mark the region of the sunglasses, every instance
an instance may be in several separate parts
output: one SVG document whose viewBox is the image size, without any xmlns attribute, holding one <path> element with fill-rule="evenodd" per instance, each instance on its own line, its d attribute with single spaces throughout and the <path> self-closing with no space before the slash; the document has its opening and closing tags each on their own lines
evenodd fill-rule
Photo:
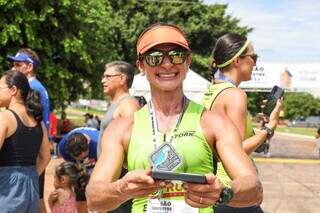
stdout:
<svg viewBox="0 0 320 213">
<path fill-rule="evenodd" d="M 161 65 L 165 56 L 167 56 L 172 64 L 176 65 L 183 64 L 186 60 L 187 56 L 188 58 L 189 53 L 187 50 L 181 49 L 174 49 L 166 52 L 165 51 L 157 50 L 152 50 L 140 56 L 140 60 L 142 60 L 144 58 L 146 62 L 149 66 L 153 67 Z"/>
<path fill-rule="evenodd" d="M 107 74 L 105 74 L 101 77 L 107 79 L 111 79 L 112 77 L 116 77 L 122 75 L 120 74 L 109 74 L 111 75 Z"/>
<path fill-rule="evenodd" d="M 248 56 L 252 58 L 251 59 L 255 62 L 253 63 L 256 63 L 259 56 L 256 54 L 244 54 L 246 55 L 242 55 L 239 57 L 244 57 Z"/>
</svg>

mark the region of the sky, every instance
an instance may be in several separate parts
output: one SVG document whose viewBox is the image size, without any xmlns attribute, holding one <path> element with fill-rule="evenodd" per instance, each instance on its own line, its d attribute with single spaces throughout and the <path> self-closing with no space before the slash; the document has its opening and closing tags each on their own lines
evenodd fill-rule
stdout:
<svg viewBox="0 0 320 213">
<path fill-rule="evenodd" d="M 263 61 L 274 62 L 278 61 L 285 62 L 293 61 L 296 62 L 320 62 L 320 0 L 204 0 L 204 3 L 209 4 L 219 3 L 222 4 L 228 4 L 227 13 L 233 17 L 240 19 L 240 26 L 248 26 L 255 29 L 247 36 L 253 43 L 255 51 L 259 56 L 259 60 Z"/>
</svg>

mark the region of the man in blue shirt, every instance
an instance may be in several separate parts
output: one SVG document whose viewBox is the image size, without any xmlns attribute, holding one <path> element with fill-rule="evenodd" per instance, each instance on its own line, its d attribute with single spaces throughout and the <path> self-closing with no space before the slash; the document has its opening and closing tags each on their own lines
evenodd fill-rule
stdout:
<svg viewBox="0 0 320 213">
<path fill-rule="evenodd" d="M 36 71 L 40 66 L 40 61 L 39 57 L 36 52 L 35 52 L 29 48 L 21 48 L 15 56 L 8 56 L 7 59 L 13 63 L 12 70 L 16 70 L 23 73 L 28 79 L 31 88 L 39 92 L 40 94 L 40 98 L 41 104 L 43 108 L 43 121 L 48 131 L 49 129 L 49 124 L 50 106 L 49 97 L 47 91 L 40 81 L 35 76 Z M 40 208 L 40 213 L 46 213 L 45 205 L 43 200 L 44 188 L 44 182 L 45 170 L 39 177 L 39 186 Z"/>
<path fill-rule="evenodd" d="M 74 162 L 79 170 L 79 180 L 75 189 L 76 198 L 77 204 L 77 209 L 79 213 L 83 212 L 87 212 L 87 207 L 85 193 L 85 188 L 88 182 L 93 169 L 96 163 L 97 159 L 97 144 L 99 137 L 99 132 L 97 129 L 88 127 L 81 127 L 73 130 L 65 135 L 59 143 L 58 148 L 59 152 L 63 158 L 67 161 Z"/>
<path fill-rule="evenodd" d="M 87 158 L 91 161 L 96 161 L 97 159 L 97 143 L 99 136 L 99 132 L 97 129 L 89 127 L 80 127 L 75 129 L 74 129 L 64 136 L 59 143 L 58 147 L 60 155 L 67 161 L 70 161 L 75 163 L 80 160 Z M 86 140 L 84 141 L 80 139 L 84 139 L 82 138 L 78 138 L 76 142 L 72 142 L 71 138 L 73 138 L 70 136 L 78 135 L 74 133 L 77 133 L 84 136 Z M 87 146 L 83 147 L 82 148 L 84 142 L 86 142 Z"/>
<path fill-rule="evenodd" d="M 49 124 L 50 106 L 49 97 L 46 89 L 41 82 L 37 79 L 35 74 L 37 69 L 40 67 L 40 61 L 38 55 L 32 50 L 28 48 L 24 48 L 19 50 L 17 54 L 14 56 L 9 56 L 7 57 L 9 61 L 13 62 L 13 66 L 12 69 L 15 70 L 22 72 L 28 79 L 31 88 L 39 92 L 41 100 L 41 104 L 43 108 L 43 120 L 48 130 L 49 128 Z"/>
</svg>

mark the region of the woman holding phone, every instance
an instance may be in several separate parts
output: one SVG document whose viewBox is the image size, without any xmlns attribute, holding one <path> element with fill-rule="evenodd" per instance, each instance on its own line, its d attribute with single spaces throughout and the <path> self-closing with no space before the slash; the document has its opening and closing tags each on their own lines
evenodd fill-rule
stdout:
<svg viewBox="0 0 320 213">
<path fill-rule="evenodd" d="M 213 62 L 209 68 L 212 70 L 213 78 L 213 83 L 205 94 L 202 103 L 205 107 L 211 110 L 217 110 L 224 111 L 233 122 L 237 128 L 242 140 L 242 146 L 248 155 L 250 154 L 265 141 L 271 138 L 279 120 L 279 114 L 283 104 L 283 100 L 279 99 L 269 118 L 269 123 L 265 126 L 256 134 L 254 134 L 251 118 L 247 109 L 247 97 L 245 91 L 238 87 L 241 82 L 250 80 L 253 68 L 256 64 L 258 56 L 254 51 L 252 43 L 245 37 L 237 34 L 226 34 L 218 39 L 212 52 Z M 263 212 L 261 208 L 257 206 L 255 206 L 244 208 L 234 208 L 227 206 L 218 206 L 215 210 L 216 213 L 239 212 Z M 218 163 L 217 177 L 228 186 L 230 179 L 224 169 L 222 164 Z"/>
</svg>

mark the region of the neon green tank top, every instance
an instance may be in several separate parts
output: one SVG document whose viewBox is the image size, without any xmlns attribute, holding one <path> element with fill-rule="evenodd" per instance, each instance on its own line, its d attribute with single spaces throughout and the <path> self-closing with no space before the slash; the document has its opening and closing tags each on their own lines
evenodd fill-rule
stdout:
<svg viewBox="0 0 320 213">
<path fill-rule="evenodd" d="M 190 101 L 179 125 L 176 133 L 172 140 L 172 144 L 182 159 L 182 163 L 174 172 L 181 172 L 197 174 L 203 174 L 212 173 L 213 169 L 213 153 L 202 132 L 200 125 L 200 120 L 204 107 L 192 101 Z M 154 145 L 152 141 L 152 128 L 148 108 L 146 104 L 145 106 L 134 114 L 134 124 L 128 150 L 127 163 L 129 171 L 140 169 L 146 169 L 151 167 L 149 160 L 150 153 L 154 152 Z M 174 188 L 168 188 L 163 190 L 163 197 L 167 200 L 184 200 L 184 191 L 180 182 L 174 183 Z M 139 213 L 146 212 L 147 198 L 133 199 L 132 213 Z M 157 146 L 164 142 L 164 134 L 157 132 Z M 214 208 L 210 207 L 210 208 L 199 209 L 199 213 L 212 213 Z M 165 137 L 170 138 L 171 134 Z"/>
<path fill-rule="evenodd" d="M 235 87 L 232 83 L 226 82 L 222 82 L 224 83 L 211 84 L 209 87 L 208 91 L 205 93 L 201 103 L 202 103 L 202 105 L 209 109 L 211 108 L 218 95 L 223 91 L 229 88 L 233 88 Z M 224 169 L 222 163 L 218 161 L 217 175 L 220 180 L 227 186 L 230 186 L 229 182 L 232 180 L 230 178 Z M 248 138 L 254 135 L 252 120 L 252 116 L 248 112 L 247 119 L 247 123 L 245 133 L 245 138 Z"/>
</svg>

